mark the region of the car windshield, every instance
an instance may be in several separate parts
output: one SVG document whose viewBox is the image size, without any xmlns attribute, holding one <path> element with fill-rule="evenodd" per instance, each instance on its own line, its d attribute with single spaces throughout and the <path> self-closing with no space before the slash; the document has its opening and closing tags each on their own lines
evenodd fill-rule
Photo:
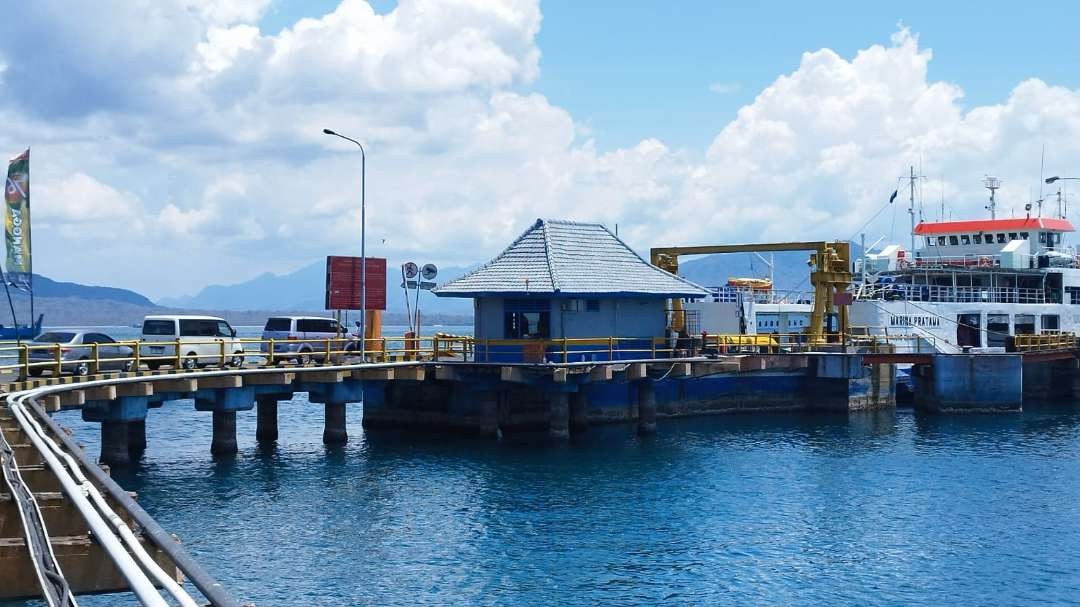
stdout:
<svg viewBox="0 0 1080 607">
<path fill-rule="evenodd" d="M 74 339 L 76 334 L 71 332 L 48 332 L 37 336 L 34 340 L 35 342 L 48 343 L 69 343 Z"/>
</svg>

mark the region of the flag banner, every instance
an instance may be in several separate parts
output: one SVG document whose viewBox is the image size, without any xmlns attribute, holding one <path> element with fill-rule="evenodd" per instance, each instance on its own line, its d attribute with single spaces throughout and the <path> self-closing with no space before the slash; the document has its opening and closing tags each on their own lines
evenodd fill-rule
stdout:
<svg viewBox="0 0 1080 607">
<path fill-rule="evenodd" d="M 5 192 L 5 213 L 4 217 L 6 244 L 6 278 L 12 286 L 27 291 L 31 290 L 30 210 L 29 189 L 29 149 L 11 160 L 9 164 Z"/>
</svg>

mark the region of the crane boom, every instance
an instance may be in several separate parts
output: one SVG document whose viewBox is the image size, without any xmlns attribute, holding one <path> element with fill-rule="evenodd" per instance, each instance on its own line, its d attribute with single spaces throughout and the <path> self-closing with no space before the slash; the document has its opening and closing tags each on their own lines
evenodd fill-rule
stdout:
<svg viewBox="0 0 1080 607">
<path fill-rule="evenodd" d="M 812 343 L 819 343 L 825 340 L 826 329 L 824 323 L 827 314 L 836 311 L 839 322 L 839 331 L 845 335 L 848 331 L 848 303 L 841 294 L 846 292 L 852 280 L 850 256 L 850 242 L 803 241 L 799 242 L 663 247 L 650 249 L 651 263 L 673 274 L 678 274 L 679 256 L 725 253 L 784 251 L 813 251 L 807 263 L 810 267 L 810 281 L 814 288 L 815 294 L 809 329 L 809 338 Z M 681 300 L 672 300 L 673 315 L 670 328 L 680 332 L 684 327 Z"/>
</svg>

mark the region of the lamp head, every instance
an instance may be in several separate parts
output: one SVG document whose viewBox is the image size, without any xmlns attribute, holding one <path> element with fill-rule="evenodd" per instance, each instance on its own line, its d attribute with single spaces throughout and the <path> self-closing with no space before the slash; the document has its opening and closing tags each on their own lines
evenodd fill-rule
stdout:
<svg viewBox="0 0 1080 607">
<path fill-rule="evenodd" d="M 1059 180 L 1059 176 L 1055 176 L 1044 179 L 1046 184 L 1051 184 Z"/>
<path fill-rule="evenodd" d="M 324 134 L 331 135 L 336 135 L 338 134 L 328 128 L 324 128 L 323 131 Z"/>
</svg>

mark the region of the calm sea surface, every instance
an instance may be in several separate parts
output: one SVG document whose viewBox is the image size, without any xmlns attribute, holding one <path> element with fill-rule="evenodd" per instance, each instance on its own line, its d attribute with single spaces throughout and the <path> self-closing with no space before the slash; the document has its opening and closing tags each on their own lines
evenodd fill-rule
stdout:
<svg viewBox="0 0 1080 607">
<path fill-rule="evenodd" d="M 138 492 L 141 504 L 238 597 L 261 605 L 565 605 L 570 604 L 671 605 L 1011 605 L 1080 603 L 1080 404 L 1032 405 L 1018 415 L 930 416 L 903 410 L 868 414 L 745 414 L 660 422 L 658 435 L 640 440 L 629 427 L 594 427 L 587 436 L 563 445 L 362 432 L 360 405 L 349 410 L 349 445 L 331 450 L 321 444 L 322 408 L 301 397 L 281 405 L 281 441 L 264 451 L 254 443 L 255 412 L 238 414 L 239 455 L 218 460 L 209 455 L 210 414 L 196 412 L 188 400 L 150 411 L 147 451 L 138 468 L 115 475 L 124 487 Z M 57 415 L 96 456 L 99 426 L 81 422 L 77 411 Z M 131 605 L 130 597 L 80 598 L 84 605 Z"/>
</svg>

